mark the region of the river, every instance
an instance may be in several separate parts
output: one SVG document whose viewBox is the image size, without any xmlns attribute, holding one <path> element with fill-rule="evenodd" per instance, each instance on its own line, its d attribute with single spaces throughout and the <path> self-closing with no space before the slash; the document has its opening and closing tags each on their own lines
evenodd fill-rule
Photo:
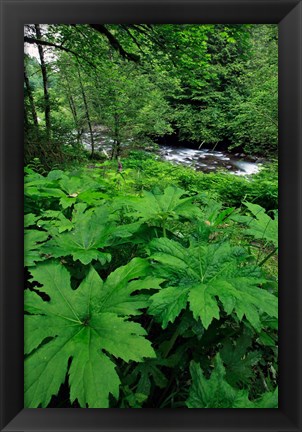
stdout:
<svg viewBox="0 0 302 432">
<path fill-rule="evenodd" d="M 245 176 L 257 173 L 260 169 L 261 163 L 249 161 L 245 155 L 233 154 L 222 151 L 203 149 L 193 149 L 185 147 L 176 146 L 160 145 L 159 148 L 159 154 L 162 159 L 172 163 L 184 165 L 205 173 L 214 172 L 220 169 L 224 169 L 235 175 Z M 113 140 L 112 140 L 105 136 L 104 131 L 98 130 L 94 132 L 95 148 L 98 152 L 104 150 L 110 155 L 111 151 Z M 90 137 L 89 133 L 85 132 L 82 136 L 82 143 L 87 150 L 91 150 Z M 132 144 L 129 142 L 123 145 L 124 148 Z"/>
<path fill-rule="evenodd" d="M 206 149 L 192 149 L 184 147 L 160 146 L 160 151 L 161 157 L 165 160 L 173 163 L 180 164 L 191 167 L 198 171 L 202 171 L 207 173 L 216 171 L 219 169 L 226 169 L 227 171 L 236 175 L 248 175 L 258 173 L 261 165 L 262 164 L 246 160 L 246 157 L 235 156 L 235 155 L 221 151 L 210 150 Z"/>
</svg>

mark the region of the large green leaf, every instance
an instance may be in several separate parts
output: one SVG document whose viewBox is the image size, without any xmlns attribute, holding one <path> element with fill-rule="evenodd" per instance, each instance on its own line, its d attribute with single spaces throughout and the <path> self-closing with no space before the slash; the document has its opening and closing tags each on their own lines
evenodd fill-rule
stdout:
<svg viewBox="0 0 302 432">
<path fill-rule="evenodd" d="M 260 314 L 265 311 L 269 316 L 277 317 L 277 298 L 267 291 L 259 287 L 264 280 L 258 269 L 249 265 L 244 265 L 243 261 L 247 258 L 243 250 L 237 247 L 233 247 L 227 242 L 219 244 L 192 244 L 187 248 L 176 242 L 165 238 L 152 240 L 149 246 L 151 260 L 155 261 L 154 272 L 167 280 L 166 285 L 162 290 L 151 297 L 151 304 L 149 311 L 166 327 L 169 321 L 173 322 L 185 305 L 187 300 L 195 318 L 200 319 L 206 329 L 214 318 L 219 319 L 220 315 L 219 299 L 227 315 L 235 312 L 240 321 L 244 316 L 257 330 L 261 330 Z"/>
<path fill-rule="evenodd" d="M 232 340 L 228 339 L 224 341 L 223 346 L 220 352 L 221 357 L 226 366 L 226 379 L 231 386 L 247 386 L 253 377 L 253 368 L 261 359 L 261 351 L 248 351 L 248 350 L 252 343 L 252 337 L 246 332 L 241 334 L 234 344 Z"/>
<path fill-rule="evenodd" d="M 69 272 L 61 264 L 50 262 L 39 265 L 32 271 L 33 281 L 39 283 L 35 287 L 36 291 L 48 296 L 50 300 L 45 302 L 36 292 L 27 290 L 25 292 L 25 351 L 27 355 L 25 362 L 25 407 L 47 406 L 52 396 L 57 394 L 68 372 L 71 402 L 77 399 L 81 407 L 92 407 L 97 408 L 108 407 L 109 393 L 118 398 L 120 380 L 115 370 L 115 358 L 140 362 L 146 357 L 156 357 L 149 341 L 144 338 L 146 331 L 137 323 L 128 321 L 129 316 L 139 314 L 138 309 L 146 307 L 147 303 L 138 295 L 132 295 L 134 291 L 154 288 L 158 288 L 158 280 L 142 279 L 147 272 L 148 265 L 143 259 L 135 258 L 127 265 L 115 270 L 104 283 L 92 266 L 87 276 L 76 290 L 71 289 Z"/>
<path fill-rule="evenodd" d="M 51 225 L 46 225 L 52 235 L 52 239 L 47 242 L 43 247 L 43 252 L 54 258 L 71 255 L 74 261 L 79 260 L 84 264 L 88 264 L 93 260 L 98 260 L 103 264 L 111 260 L 111 255 L 103 251 L 107 246 L 124 243 L 139 227 L 140 223 L 135 223 L 126 225 L 116 226 L 108 208 L 103 206 L 86 210 L 86 204 L 82 203 L 77 203 L 74 208 L 71 227 L 65 219 L 60 217 L 54 220 Z M 62 226 L 63 230 L 73 228 L 68 232 L 62 232 Z"/>
<path fill-rule="evenodd" d="M 63 209 L 69 208 L 77 202 L 84 202 L 88 204 L 98 204 L 108 197 L 99 189 L 102 189 L 102 185 L 98 182 L 94 181 L 91 177 L 82 173 L 80 177 L 75 176 L 70 173 L 64 173 L 59 170 L 53 170 L 46 177 L 36 174 L 25 177 L 25 195 L 34 199 L 38 198 L 55 199 L 59 200 L 59 203 Z"/>
<path fill-rule="evenodd" d="M 186 306 L 187 302 L 188 293 L 188 289 L 179 289 L 179 287 L 169 287 L 159 291 L 159 292 L 153 295 L 151 299 L 152 301 L 149 311 L 150 314 L 156 316 L 158 320 L 162 323 L 162 327 L 166 328 L 169 322 L 174 322 L 175 319 Z"/>
<path fill-rule="evenodd" d="M 65 217 L 61 211 L 49 210 L 45 210 L 38 219 L 37 225 L 48 231 L 51 235 L 54 231 L 55 232 L 61 233 L 65 231 L 70 231 L 74 226 L 73 222 L 69 219 Z"/>
<path fill-rule="evenodd" d="M 176 220 L 181 218 L 190 219 L 201 215 L 200 209 L 191 202 L 197 197 L 192 197 L 180 198 L 187 193 L 184 190 L 177 187 L 170 186 L 165 189 L 163 194 L 158 194 L 153 192 L 143 191 L 143 198 L 138 198 L 132 202 L 127 202 L 127 206 L 130 206 L 134 211 L 128 213 L 129 216 L 140 218 L 142 221 L 161 226 L 168 220 Z"/>
<path fill-rule="evenodd" d="M 136 392 L 148 396 L 150 395 L 151 387 L 153 383 L 160 388 L 164 388 L 168 385 L 168 381 L 165 375 L 160 369 L 162 366 L 166 366 L 165 361 L 157 358 L 155 359 L 147 359 L 142 363 L 137 364 L 134 369 L 131 373 L 130 379 L 133 383 L 137 380 Z"/>
<path fill-rule="evenodd" d="M 200 283 L 200 284 L 191 287 L 189 294 L 189 298 L 190 308 L 192 310 L 194 318 L 197 320 L 200 318 L 205 328 L 209 328 L 208 327 L 214 318 L 218 319 L 220 318 L 219 309 L 216 298 L 214 297 L 212 292 L 207 284 Z"/>
<path fill-rule="evenodd" d="M 32 213 L 29 213 L 24 216 L 24 227 L 27 228 L 31 226 L 35 225 L 36 222 L 39 217 L 36 215 Z"/>
<path fill-rule="evenodd" d="M 46 241 L 48 237 L 48 233 L 44 231 L 40 231 L 32 229 L 26 229 L 24 233 L 24 265 L 29 267 L 34 266 L 36 262 L 42 261 L 46 258 L 41 254 L 41 249 L 42 243 Z"/>
<path fill-rule="evenodd" d="M 63 208 L 69 207 L 76 202 L 81 201 L 90 204 L 96 204 L 101 202 L 103 198 L 107 198 L 106 194 L 103 193 L 97 190 L 100 189 L 100 184 L 91 179 L 89 176 L 82 174 L 81 177 L 76 177 L 71 175 L 67 176 L 63 176 L 59 182 L 59 186 L 61 190 L 65 192 L 65 196 L 60 199 L 60 203 Z"/>
<path fill-rule="evenodd" d="M 252 236 L 258 239 L 266 241 L 273 244 L 276 248 L 278 245 L 278 220 L 277 216 L 273 219 L 265 213 L 265 210 L 261 206 L 247 202 L 243 204 L 245 204 L 249 211 L 253 214 L 254 218 L 250 219 L 247 224 L 248 224 L 248 228 L 246 231 L 247 234 Z"/>
<path fill-rule="evenodd" d="M 186 403 L 189 408 L 277 408 L 278 404 L 278 391 L 265 393 L 263 396 L 255 401 L 249 400 L 248 390 L 239 390 L 232 387 L 225 379 L 226 372 L 219 354 L 217 354 L 214 363 L 214 368 L 209 379 L 206 379 L 199 364 L 192 362 L 190 368 L 192 383 L 189 393 L 189 397 Z"/>
</svg>

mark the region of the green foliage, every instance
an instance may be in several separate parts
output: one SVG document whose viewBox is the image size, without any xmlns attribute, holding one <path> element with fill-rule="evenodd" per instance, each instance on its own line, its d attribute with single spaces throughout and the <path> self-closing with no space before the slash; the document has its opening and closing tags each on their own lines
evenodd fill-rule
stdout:
<svg viewBox="0 0 302 432">
<path fill-rule="evenodd" d="M 260 398 L 252 402 L 248 397 L 248 392 L 245 390 L 239 390 L 229 385 L 225 378 L 226 372 L 219 354 L 216 355 L 214 363 L 214 368 L 209 379 L 206 379 L 200 367 L 197 363 L 192 362 L 190 368 L 192 382 L 187 403 L 188 408 L 277 408 L 278 404 L 278 392 L 266 393 Z"/>
<path fill-rule="evenodd" d="M 253 26 L 251 29 L 251 58 L 247 63 L 245 67 L 245 74 L 241 78 L 241 89 L 232 88 L 231 92 L 232 103 L 229 111 L 227 128 L 231 137 L 232 142 L 231 149 L 241 145 L 247 153 L 267 155 L 268 154 L 276 154 L 278 141 L 278 31 L 276 27 L 272 25 L 265 26 Z"/>
<path fill-rule="evenodd" d="M 158 161 L 153 140 L 172 134 L 176 141 L 184 140 L 212 147 L 218 143 L 227 148 L 260 156 L 277 155 L 277 27 L 269 25 L 181 24 L 101 24 L 97 25 L 51 25 L 42 28 L 43 40 L 58 45 L 54 56 L 45 56 L 47 83 L 38 61 L 25 55 L 25 161 L 30 163 L 25 170 L 25 261 L 27 280 L 25 297 L 25 407 L 161 408 L 165 407 L 214 408 L 277 408 L 278 339 L 277 302 L 277 225 L 278 183 L 276 162 L 265 167 L 256 175 L 246 179 L 223 172 L 208 174 Z M 25 35 L 33 37 L 35 28 L 28 24 Z M 90 151 L 97 161 L 86 162 Z M 50 109 L 50 125 L 46 117 L 46 106 Z"/>
<path fill-rule="evenodd" d="M 278 33 L 276 25 L 174 24 L 64 25 L 41 26 L 43 40 L 58 47 L 54 56 L 45 56 L 48 97 L 44 93 L 45 76 L 41 72 L 41 66 L 35 57 L 25 54 L 25 70 L 27 77 L 25 81 L 25 161 L 40 169 L 53 168 L 53 163 L 62 165 L 85 160 L 84 147 L 95 157 L 107 141 L 111 140 L 113 156 L 117 156 L 129 143 L 142 142 L 174 133 L 177 139 L 213 146 L 219 142 L 231 150 L 238 148 L 249 154 L 264 155 L 276 155 L 278 124 Z M 26 37 L 35 38 L 35 30 L 33 25 L 26 25 Z M 50 126 L 46 124 L 45 106 L 49 106 Z"/>
<path fill-rule="evenodd" d="M 266 165 L 261 168 L 260 172 L 253 176 L 252 180 L 252 184 L 253 188 L 248 199 L 248 200 L 258 204 L 265 208 L 267 210 L 275 210 L 278 206 L 278 165 L 275 161 L 271 163 Z"/>
<path fill-rule="evenodd" d="M 245 204 L 248 209 L 254 217 L 251 221 L 247 221 L 248 229 L 246 230 L 246 234 L 250 235 L 257 239 L 271 243 L 276 247 L 278 247 L 278 218 L 276 214 L 274 219 L 273 219 L 265 213 L 264 209 L 258 205 L 246 202 L 243 204 Z"/>
<path fill-rule="evenodd" d="M 143 197 L 138 199 L 132 203 L 128 200 L 127 204 L 135 211 L 131 212 L 126 212 L 126 215 L 130 217 L 139 218 L 143 222 L 149 223 L 149 224 L 162 227 L 164 236 L 166 236 L 166 223 L 172 220 L 187 219 L 192 219 L 201 215 L 199 208 L 192 205 L 192 201 L 197 197 L 190 197 L 182 198 L 186 193 L 186 191 L 176 187 L 169 186 L 164 190 L 163 194 L 154 192 L 143 192 Z"/>
<path fill-rule="evenodd" d="M 251 178 L 247 178 L 227 173 L 221 172 L 205 174 L 201 172 L 194 171 L 190 168 L 181 166 L 173 165 L 167 162 L 157 160 L 147 152 L 133 153 L 131 152 L 128 158 L 123 161 L 125 167 L 133 168 L 132 175 L 135 180 L 135 185 L 138 190 L 151 190 L 156 187 L 162 190 L 171 184 L 178 186 L 189 192 L 207 194 L 229 206 L 240 206 L 242 201 L 246 200 L 262 206 L 267 210 L 272 210 L 278 208 L 278 174 L 277 167 L 275 163 L 265 165 L 258 174 L 253 175 Z"/>
<path fill-rule="evenodd" d="M 276 240 L 277 218 L 271 219 L 259 205 L 245 202 L 242 208 L 227 207 L 213 198 L 213 192 L 186 190 L 173 185 L 141 192 L 134 169 L 128 168 L 117 186 L 115 164 L 100 164 L 93 169 L 67 171 L 55 170 L 43 176 L 29 168 L 25 169 L 25 265 L 32 278 L 28 278 L 25 296 L 25 407 L 57 406 L 56 400 L 66 400 L 62 406 L 139 408 L 148 407 L 184 407 L 187 400 L 187 407 L 275 407 L 277 395 L 277 296 L 276 283 L 263 265 L 277 250 L 266 251 Z M 186 171 L 149 159 L 159 170 L 165 166 L 171 176 L 184 180 Z M 251 236 L 258 242 L 266 257 L 256 257 L 248 241 Z M 200 174 L 191 172 L 190 181 L 198 181 Z M 190 370 L 194 383 L 187 382 Z M 142 158 L 137 161 L 143 166 L 145 162 Z"/>
<path fill-rule="evenodd" d="M 42 40 L 53 46 L 54 55 L 44 55 L 44 64 L 28 54 L 24 58 L 25 204 L 25 264 L 27 277 L 25 295 L 25 407 L 154 408 L 277 408 L 278 358 L 277 260 L 278 192 L 277 150 L 278 110 L 277 53 L 278 37 L 276 25 L 221 24 L 54 24 L 40 27 Z M 160 161 L 157 143 L 170 139 L 177 146 L 182 140 L 188 145 L 215 147 L 271 159 L 272 163 L 264 163 L 259 173 L 245 178 L 222 172 L 206 173 Z M 37 33 L 34 25 L 26 25 L 25 34 L 34 44 Z"/>
<path fill-rule="evenodd" d="M 109 393 L 118 398 L 120 380 L 116 372 L 113 358 L 121 358 L 126 361 L 143 361 L 144 357 L 155 357 L 154 352 L 149 341 L 144 338 L 146 332 L 139 324 L 126 320 L 131 315 L 139 313 L 138 309 L 144 307 L 146 303 L 137 296 L 131 297 L 132 292 L 146 288 L 142 279 L 139 284 L 128 282 L 146 275 L 147 265 L 143 260 L 134 259 L 126 266 L 115 270 L 104 283 L 92 266 L 88 274 L 76 290 L 71 290 L 69 273 L 62 265 L 54 262 L 38 266 L 32 270 L 33 280 L 43 286 L 35 286 L 35 291 L 25 290 L 25 308 L 28 313 L 25 317 L 25 351 L 28 355 L 25 362 L 25 407 L 30 408 L 48 405 L 52 395 L 56 395 L 68 371 L 71 403 L 77 399 L 81 407 L 102 408 L 109 406 Z M 44 301 L 37 292 L 46 293 L 51 301 Z M 73 359 L 69 366 L 69 359 Z"/>
<path fill-rule="evenodd" d="M 115 226 L 109 222 L 109 214 L 106 208 L 101 207 L 93 211 L 93 209 L 80 213 L 80 216 L 77 216 L 74 227 L 71 231 L 62 233 L 62 228 L 57 231 L 53 231 L 53 238 L 44 245 L 43 252 L 55 258 L 62 256 L 72 255 L 74 261 L 79 260 L 84 264 L 88 264 L 94 259 L 104 263 L 110 259 L 110 255 L 99 251 L 98 249 L 102 249 L 108 245 L 110 235 L 112 235 Z M 76 209 L 79 211 L 79 207 Z"/>
<path fill-rule="evenodd" d="M 33 265 L 37 262 L 44 260 L 40 253 L 41 243 L 48 239 L 48 233 L 44 231 L 40 231 L 31 229 L 26 229 L 24 235 L 24 249 L 26 253 L 24 259 L 24 265 L 29 267 Z"/>
<path fill-rule="evenodd" d="M 29 168 L 38 173 L 44 175 L 42 174 L 46 174 L 46 172 L 39 158 L 33 158 L 33 160 L 28 164 L 28 168 Z"/>
<path fill-rule="evenodd" d="M 168 382 L 166 377 L 160 368 L 167 365 L 168 361 L 161 360 L 157 358 L 153 359 L 146 359 L 143 363 L 139 363 L 134 369 L 131 374 L 130 382 L 134 382 L 137 380 L 136 388 L 136 392 L 142 395 L 145 395 L 145 399 L 147 399 L 151 392 L 153 383 L 159 388 L 163 389 L 167 386 Z"/>
<path fill-rule="evenodd" d="M 239 338 L 234 342 L 230 340 L 226 340 L 220 353 L 221 358 L 226 366 L 226 379 L 228 383 L 234 387 L 238 387 L 242 386 L 247 387 L 250 385 L 254 373 L 252 368 L 261 360 L 261 353 L 258 351 L 247 351 L 250 347 L 252 343 L 252 335 L 245 332 L 239 336 Z"/>
<path fill-rule="evenodd" d="M 219 299 L 225 312 L 229 315 L 235 312 L 240 321 L 244 315 L 254 328 L 261 331 L 260 313 L 265 312 L 270 316 L 277 317 L 277 297 L 258 287 L 263 281 L 257 268 L 250 268 L 242 265 L 244 261 L 248 259 L 248 255 L 240 248 L 231 246 L 226 242 L 219 244 L 192 244 L 187 248 L 172 240 L 166 239 L 155 239 L 150 243 L 151 259 L 159 263 L 155 268 L 155 273 L 165 278 L 169 281 L 168 287 L 151 297 L 150 313 L 163 323 L 164 329 L 169 321 L 173 322 L 188 301 L 191 309 L 196 320 L 200 319 L 206 330 L 214 319 L 220 319 L 220 309 L 217 299 Z M 177 288 L 169 287 L 170 283 L 177 284 Z"/>
</svg>

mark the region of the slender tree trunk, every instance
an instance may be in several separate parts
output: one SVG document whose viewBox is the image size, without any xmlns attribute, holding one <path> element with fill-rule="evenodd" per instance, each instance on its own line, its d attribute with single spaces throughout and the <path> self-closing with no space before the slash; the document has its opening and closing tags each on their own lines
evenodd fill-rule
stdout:
<svg viewBox="0 0 302 432">
<path fill-rule="evenodd" d="M 24 127 L 26 132 L 29 128 L 29 124 L 26 108 L 24 103 Z"/>
<path fill-rule="evenodd" d="M 81 134 L 82 134 L 78 118 L 77 110 L 76 105 L 73 98 L 71 88 L 68 79 L 68 77 L 64 74 L 65 81 L 66 87 L 67 96 L 70 109 L 71 110 L 74 121 L 75 126 L 77 131 L 77 145 L 79 145 Z"/>
<path fill-rule="evenodd" d="M 38 132 L 38 119 L 36 110 L 33 96 L 32 91 L 28 77 L 26 67 L 24 63 L 24 80 L 26 88 L 28 98 L 29 98 L 31 112 L 34 125 Z"/>
<path fill-rule="evenodd" d="M 71 110 L 75 125 L 75 126 L 78 131 L 78 123 L 76 107 L 75 107 L 73 98 L 71 94 L 70 93 L 66 96 L 68 97 L 68 101 L 70 109 Z"/>
<path fill-rule="evenodd" d="M 77 111 L 75 103 L 73 98 L 71 94 L 68 97 L 69 104 L 73 115 L 75 125 L 77 132 L 77 146 L 79 146 L 81 136 L 83 132 L 82 128 L 80 126 L 78 119 Z"/>
<path fill-rule="evenodd" d="M 116 160 L 120 155 L 120 145 L 119 128 L 119 116 L 116 112 L 115 115 L 115 134 L 116 154 Z"/>
<path fill-rule="evenodd" d="M 38 44 L 38 48 L 41 68 L 43 80 L 44 100 L 44 107 L 45 119 L 46 131 L 48 139 L 50 138 L 51 132 L 50 106 L 50 101 L 48 89 L 48 78 L 47 69 L 45 61 L 43 48 L 42 45 Z M 36 36 L 38 40 L 42 39 L 41 31 L 40 26 L 39 24 L 35 24 L 35 26 Z"/>
<path fill-rule="evenodd" d="M 91 158 L 93 158 L 95 149 L 94 146 L 94 140 L 91 122 L 89 112 L 86 96 L 83 85 L 81 77 L 80 70 L 79 66 L 77 64 L 77 69 L 79 80 L 81 91 L 85 108 L 85 113 L 89 129 L 90 133 L 91 141 Z"/>
<path fill-rule="evenodd" d="M 114 143 L 112 151 L 112 159 L 118 159 L 118 158 L 120 155 L 120 149 L 121 151 L 120 145 L 119 126 L 119 116 L 116 111 L 114 115 Z"/>
<path fill-rule="evenodd" d="M 102 114 L 103 107 L 100 102 L 99 98 L 97 98 L 96 102 L 97 106 L 98 116 L 99 116 L 98 123 L 101 124 Z M 98 74 L 96 72 L 95 76 L 96 84 L 96 88 L 101 90 L 102 86 L 100 82 Z"/>
</svg>

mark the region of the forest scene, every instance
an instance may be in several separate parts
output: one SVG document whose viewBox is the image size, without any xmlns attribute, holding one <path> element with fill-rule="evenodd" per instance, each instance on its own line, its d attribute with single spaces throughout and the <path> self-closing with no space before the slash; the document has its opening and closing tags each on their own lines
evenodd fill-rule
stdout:
<svg viewBox="0 0 302 432">
<path fill-rule="evenodd" d="M 25 281 L 24 302 L 24 407 L 32 408 L 278 408 L 278 26 L 257 24 L 29 24 L 24 27 L 24 163 L 25 225 L 24 248 Z"/>
</svg>

